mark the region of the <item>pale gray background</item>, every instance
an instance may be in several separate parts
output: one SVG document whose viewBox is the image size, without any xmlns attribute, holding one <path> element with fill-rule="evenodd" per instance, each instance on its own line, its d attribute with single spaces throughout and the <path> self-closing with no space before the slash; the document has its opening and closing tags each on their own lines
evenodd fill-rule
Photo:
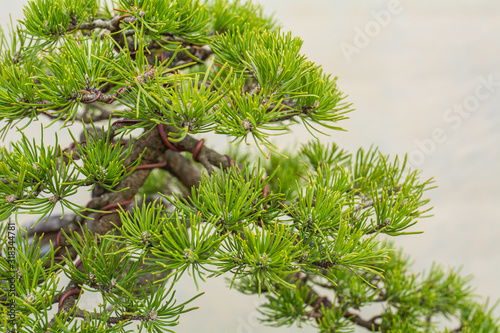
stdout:
<svg viewBox="0 0 500 333">
<path fill-rule="evenodd" d="M 304 39 L 303 52 L 339 79 L 339 87 L 347 93 L 356 110 L 341 125 L 349 132 L 338 132 L 329 137 L 320 137 L 325 142 L 332 140 L 352 151 L 361 146 L 377 145 L 384 153 L 401 154 L 419 151 L 417 142 L 432 138 L 433 129 L 441 128 L 445 137 L 416 167 L 423 169 L 422 178 L 436 177 L 438 188 L 428 193 L 432 201 L 434 217 L 422 220 L 413 230 L 426 231 L 423 235 L 400 237 L 395 240 L 415 259 L 415 270 L 428 269 L 433 261 L 456 267 L 462 265 L 464 274 L 475 273 L 473 283 L 479 295 L 491 298 L 493 302 L 500 298 L 500 243 L 498 239 L 500 232 L 500 137 L 499 124 L 500 87 L 496 87 L 490 97 L 482 100 L 468 118 L 462 118 L 459 126 L 452 127 L 443 117 L 448 109 L 474 95 L 480 77 L 492 75 L 495 81 L 500 81 L 500 2 L 484 0 L 399 1 L 401 12 L 390 16 L 390 23 L 369 39 L 369 44 L 348 60 L 339 46 L 343 43 L 354 45 L 357 29 L 374 28 L 374 12 L 388 9 L 390 1 L 290 0 L 261 0 L 267 11 L 274 12 L 285 29 Z M 254 307 L 257 297 L 243 296 L 227 288 L 220 278 L 200 286 L 207 293 L 194 303 L 201 309 L 181 317 L 177 332 L 277 332 L 285 330 L 264 327 L 256 322 Z M 21 18 L 23 1 L 1 1 L 0 21 L 4 27 L 10 11 L 15 19 Z M 178 295 L 180 300 L 190 298 L 195 291 L 194 284 L 187 279 L 179 286 Z M 309 139 L 306 131 L 298 129 L 295 134 L 277 141 L 282 146 L 292 141 L 303 142 Z"/>
</svg>

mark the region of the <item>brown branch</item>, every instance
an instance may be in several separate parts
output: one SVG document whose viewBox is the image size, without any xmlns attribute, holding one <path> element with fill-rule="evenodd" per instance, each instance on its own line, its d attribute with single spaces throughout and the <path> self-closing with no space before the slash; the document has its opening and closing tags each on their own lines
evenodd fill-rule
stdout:
<svg viewBox="0 0 500 333">
<path fill-rule="evenodd" d="M 65 302 L 65 300 L 73 295 L 78 295 L 78 296 L 83 293 L 83 290 L 79 289 L 73 289 L 66 292 L 61 296 L 58 304 L 60 309 L 62 308 Z"/>
<path fill-rule="evenodd" d="M 301 110 L 300 111 L 296 110 L 296 102 L 290 102 L 284 101 L 282 102 L 283 108 L 289 108 L 291 113 L 278 117 L 272 119 L 268 122 L 280 122 L 284 121 L 289 120 L 301 114 L 305 114 L 306 115 L 311 111 L 317 108 L 317 104 L 316 102 L 314 106 L 302 106 Z M 272 105 L 268 107 L 267 112 L 269 113 L 273 111 L 276 107 L 276 105 Z"/>
<path fill-rule="evenodd" d="M 79 317 L 85 319 L 96 320 L 94 319 L 100 320 L 102 314 L 94 312 L 90 312 L 84 309 L 78 308 L 74 316 Z M 127 319 L 124 317 L 109 317 L 106 322 L 109 324 L 117 324 L 121 321 L 123 321 Z"/>
<path fill-rule="evenodd" d="M 63 290 L 62 292 L 61 292 L 54 296 L 52 300 L 52 304 L 59 303 L 59 302 L 61 298 L 65 293 Z"/>
<path fill-rule="evenodd" d="M 344 315 L 344 317 L 357 325 L 363 327 L 367 329 L 371 332 L 376 331 L 384 332 L 381 328 L 380 324 L 375 323 L 375 320 L 379 318 L 381 316 L 375 316 L 371 318 L 373 319 L 367 320 L 362 319 L 362 318 L 358 315 L 347 311 Z"/>
<path fill-rule="evenodd" d="M 91 22 L 85 22 L 78 24 L 71 24 L 67 27 L 66 32 L 71 32 L 75 30 L 87 30 L 102 29 L 107 30 L 111 32 L 116 32 L 119 28 L 119 23 L 123 22 L 127 24 L 134 22 L 137 18 L 129 14 L 123 15 L 116 15 L 110 20 L 101 19 L 97 19 Z"/>
<path fill-rule="evenodd" d="M 201 172 L 195 167 L 191 161 L 177 152 L 171 151 L 164 145 L 157 128 L 154 128 L 134 142 L 132 152 L 123 164 L 130 165 L 143 153 L 140 165 L 149 165 L 154 164 L 163 159 L 167 162 L 157 166 L 162 166 L 174 176 L 178 178 L 186 187 L 197 186 L 201 178 Z M 109 192 L 105 191 L 91 201 L 86 207 L 96 209 L 119 202 L 132 200 L 149 175 L 150 167 L 144 169 L 140 168 L 127 177 L 115 188 L 116 192 Z M 226 156 L 219 154 L 213 150 L 204 146 L 197 140 L 188 135 L 184 140 L 175 144 L 179 149 L 193 152 L 196 148 L 196 156 L 200 162 L 204 159 L 214 165 L 225 167 L 229 167 L 231 161 Z M 115 228 L 114 224 L 118 227 L 122 224 L 116 211 L 102 216 L 90 224 L 90 230 L 101 235 Z M 60 306 L 60 311 L 68 312 L 74 307 L 81 288 L 75 283 L 70 283 L 66 288 L 63 294 L 57 296 Z M 61 255 L 68 256 L 73 260 L 76 256 L 76 251 L 67 244 L 64 234 L 60 233 L 59 238 L 59 243 L 62 249 Z M 111 127 L 109 135 L 113 137 L 118 129 L 130 124 L 136 123 L 136 121 L 125 120 L 114 123 Z M 71 230 L 79 230 L 77 224 L 72 221 L 63 228 L 68 235 Z M 131 320 L 143 320 L 135 315 L 127 318 Z M 77 312 L 78 316 L 86 313 Z M 101 137 L 107 133 L 99 133 Z M 79 269 L 83 269 L 83 265 L 79 265 Z"/>
<path fill-rule="evenodd" d="M 212 165 L 217 167 L 221 167 L 224 169 L 229 168 L 230 164 L 229 160 L 227 159 L 225 155 L 220 154 L 214 150 L 207 147 L 208 146 L 203 145 L 199 150 L 198 156 L 199 160 L 206 159 L 206 161 Z M 194 139 L 192 136 L 188 135 L 181 141 L 176 143 L 173 143 L 175 147 L 182 151 L 187 151 L 192 153 L 195 149 L 199 142 L 199 140 Z M 178 132 L 174 126 L 168 125 L 164 125 L 166 130 L 169 132 Z"/>
<path fill-rule="evenodd" d="M 162 140 L 157 127 L 137 140 L 133 145 L 133 150 L 131 154 L 124 164 L 129 165 L 136 160 L 146 147 L 148 147 L 142 159 L 141 164 L 153 164 L 163 157 L 166 159 L 167 164 L 164 168 L 177 178 L 189 189 L 193 186 L 197 186 L 201 178 L 201 174 L 190 161 L 178 153 L 173 152 L 167 149 Z M 101 193 L 89 204 L 88 208 L 95 209 L 99 209 L 104 206 L 113 203 L 125 201 L 132 199 L 143 184 L 150 172 L 147 168 L 143 170 L 137 170 L 122 181 L 115 189 L 119 193 Z M 200 145 L 200 141 L 188 135 L 181 141 L 177 143 L 173 143 L 179 150 L 184 151 L 194 152 L 197 147 L 197 156 L 198 160 L 207 166 L 211 165 L 224 168 L 230 167 L 230 160 L 225 156 L 205 146 Z M 99 221 L 94 223 L 95 232 L 101 234 L 113 229 L 112 224 L 121 225 L 117 213 L 111 213 L 101 217 Z M 110 136 L 113 137 L 118 129 L 123 128 L 127 125 L 139 122 L 136 120 L 121 120 L 113 124 L 109 130 L 111 131 Z M 177 131 L 174 126 L 166 125 L 167 131 L 173 132 Z"/>
<path fill-rule="evenodd" d="M 342 307 L 336 307 L 336 311 L 344 311 L 343 317 L 347 319 L 358 326 L 363 327 L 371 331 L 381 331 L 381 326 L 374 321 L 380 317 L 378 316 L 373 316 L 370 320 L 366 320 Z M 311 303 L 313 299 L 316 299 L 317 304 L 315 304 L 313 312 L 314 314 L 313 316 L 318 319 L 322 317 L 322 314 L 315 309 L 319 308 L 322 304 L 326 310 L 334 308 L 334 306 L 330 300 L 326 297 L 320 297 L 318 293 L 312 289 L 310 289 L 307 296 L 305 300 L 306 303 Z"/>
<path fill-rule="evenodd" d="M 370 200 L 370 201 L 354 206 L 353 213 L 355 213 L 363 209 L 366 209 L 374 206 L 374 200 Z M 387 190 L 386 194 L 391 195 L 398 193 L 401 189 L 401 185 L 400 185 L 396 187 L 388 190 Z M 379 201 L 382 201 L 384 196 L 384 194 L 382 194 L 377 197 L 378 202 Z"/>
<path fill-rule="evenodd" d="M 155 317 L 155 315 L 153 312 L 149 315 L 151 316 L 137 315 L 124 315 L 120 317 L 110 317 L 105 321 L 109 324 L 117 324 L 121 322 L 129 320 L 148 321 Z M 100 320 L 101 316 L 99 313 L 92 312 L 94 313 L 92 313 L 86 310 L 78 308 L 75 314 L 76 317 L 93 320 L 96 319 Z"/>
<path fill-rule="evenodd" d="M 166 150 L 164 154 L 167 164 L 164 168 L 166 170 L 180 181 L 186 188 L 191 189 L 193 186 L 197 188 L 201 179 L 201 172 L 190 160 L 179 153 L 171 150 Z"/>
<path fill-rule="evenodd" d="M 392 221 L 391 218 L 387 218 L 383 223 L 381 223 L 366 231 L 366 235 L 372 234 L 377 232 L 383 229 L 388 226 L 391 222 Z"/>
<path fill-rule="evenodd" d="M 117 90 L 114 94 L 104 94 L 99 91 L 94 92 L 82 93 L 80 100 L 81 103 L 86 103 L 86 104 L 90 103 L 99 102 L 110 104 L 115 101 L 116 97 L 120 94 L 122 95 L 127 93 L 131 88 L 130 86 L 127 86 Z M 149 77 L 148 74 L 147 72 L 144 76 L 145 77 Z"/>
<path fill-rule="evenodd" d="M 57 314 L 59 314 L 63 311 L 66 313 L 70 313 L 76 303 L 77 299 L 83 291 L 79 285 L 73 281 L 70 281 L 63 292 L 60 295 L 58 305 L 59 305 Z M 50 322 L 53 323 L 55 318 Z"/>
<path fill-rule="evenodd" d="M 271 119 L 269 122 L 279 122 L 289 120 L 298 115 L 300 114 L 298 113 L 293 113 L 279 117 Z"/>
</svg>

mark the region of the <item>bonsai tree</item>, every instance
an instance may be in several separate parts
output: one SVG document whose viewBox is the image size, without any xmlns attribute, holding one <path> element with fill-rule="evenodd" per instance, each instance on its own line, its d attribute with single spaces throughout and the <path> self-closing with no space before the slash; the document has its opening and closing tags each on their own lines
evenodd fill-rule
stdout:
<svg viewBox="0 0 500 333">
<path fill-rule="evenodd" d="M 0 113 L 2 138 L 17 130 L 22 138 L 1 149 L 0 157 L 0 217 L 1 221 L 0 294 L 2 324 L 6 332 L 129 332 L 135 327 L 142 332 L 169 332 L 185 312 L 193 310 L 199 293 L 188 299 L 177 299 L 174 292 L 179 277 L 188 275 L 196 286 L 210 278 L 228 278 L 228 286 L 245 294 L 257 294 L 267 300 L 259 309 L 262 321 L 270 326 L 312 325 L 322 332 L 352 332 L 357 326 L 373 332 L 437 332 L 443 319 L 455 318 L 444 332 L 499 332 L 498 319 L 493 317 L 492 308 L 478 303 L 469 285 L 469 278 L 436 265 L 424 275 L 410 272 L 409 258 L 391 245 L 390 238 L 416 232 L 410 228 L 429 213 L 425 191 L 432 188 L 432 180 L 423 180 L 408 166 L 406 157 L 389 157 L 372 148 L 350 153 L 333 144 L 325 145 L 314 139 L 294 151 L 279 150 L 270 137 L 291 131 L 294 126 L 306 126 L 313 136 L 324 129 L 341 130 L 338 123 L 352 110 L 334 79 L 300 52 L 302 40 L 280 29 L 276 21 L 251 2 L 220 0 L 115 0 L 111 6 L 100 0 L 33 0 L 25 7 L 23 20 L 1 37 Z M 216 151 L 200 136 L 206 132 L 230 137 L 234 143 L 228 151 Z M 42 129 L 42 137 L 29 137 L 24 129 L 41 118 L 51 118 L 51 124 Z M 46 145 L 44 139 L 63 127 L 68 128 L 73 140 Z M 85 309 L 78 304 L 83 291 L 97 300 L 94 310 Z M 16 223 L 18 214 L 36 214 L 36 220 L 27 226 Z M 382 304 L 377 316 L 367 317 L 365 308 L 375 303 Z M 90 202 L 75 200 L 74 194 L 91 190 Z M 259 154 L 245 150 L 245 143 L 258 148 Z M 66 285 L 58 281 L 63 275 L 70 279 Z"/>
</svg>

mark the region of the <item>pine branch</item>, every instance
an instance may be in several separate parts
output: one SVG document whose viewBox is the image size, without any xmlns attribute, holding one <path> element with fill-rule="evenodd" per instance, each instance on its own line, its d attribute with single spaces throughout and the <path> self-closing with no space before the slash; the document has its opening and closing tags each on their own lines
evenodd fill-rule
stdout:
<svg viewBox="0 0 500 333">
<path fill-rule="evenodd" d="M 339 310 L 343 312 L 343 317 L 347 319 L 353 323 L 370 331 L 383 332 L 380 325 L 375 322 L 380 316 L 379 315 L 375 316 L 368 320 L 365 320 L 355 313 L 349 312 L 347 308 L 343 307 L 341 308 L 337 308 L 337 312 Z M 334 306 L 330 300 L 326 297 L 321 297 L 317 292 L 312 289 L 310 289 L 306 299 L 306 303 L 312 302 L 310 300 L 317 299 L 314 303 L 314 308 L 311 316 L 317 319 L 321 319 L 322 315 L 318 310 L 323 306 L 326 310 L 334 308 Z"/>
</svg>

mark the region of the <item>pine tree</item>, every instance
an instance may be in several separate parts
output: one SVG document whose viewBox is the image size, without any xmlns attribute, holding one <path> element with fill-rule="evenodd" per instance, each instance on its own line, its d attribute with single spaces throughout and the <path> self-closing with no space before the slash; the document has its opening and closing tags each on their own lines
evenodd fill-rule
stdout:
<svg viewBox="0 0 500 333">
<path fill-rule="evenodd" d="M 200 293 L 187 300 L 176 300 L 174 288 L 180 277 L 189 275 L 197 286 L 208 278 L 227 278 L 229 286 L 245 294 L 257 294 L 267 300 L 259 309 L 262 321 L 270 326 L 312 325 L 322 332 L 353 332 L 355 325 L 373 332 L 438 332 L 442 319 L 456 318 L 456 327 L 444 328 L 444 332 L 499 333 L 499 323 L 488 304 L 479 304 L 469 284 L 469 278 L 435 264 L 427 274 L 410 273 L 410 259 L 386 239 L 414 232 L 407 230 L 430 213 L 425 192 L 432 188 L 432 179 L 422 180 L 405 158 L 386 156 L 373 147 L 349 153 L 334 144 L 324 145 L 315 138 L 295 151 L 280 151 L 270 137 L 292 131 L 292 126 L 304 125 L 313 136 L 324 129 L 343 130 L 337 125 L 353 110 L 333 78 L 300 52 L 302 40 L 281 30 L 274 18 L 264 15 L 261 7 L 251 2 L 220 0 L 115 0 L 112 5 L 99 0 L 33 0 L 25 7 L 23 20 L 0 38 L 0 114 L 2 139 L 17 129 L 23 137 L 0 151 L 0 297 L 2 326 L 8 332 L 128 332 L 137 325 L 139 332 L 170 332 L 183 313 L 193 310 Z M 214 133 L 232 138 L 235 145 L 226 152 L 215 151 L 197 134 Z M 22 130 L 40 118 L 52 119 L 41 138 L 30 138 Z M 73 141 L 44 145 L 44 138 L 63 126 L 69 128 Z M 79 296 L 84 292 L 103 299 L 92 312 L 79 307 Z M 18 214 L 36 214 L 36 221 L 26 229 L 16 223 Z M 363 307 L 381 303 L 380 314 L 371 318 L 363 317 Z M 93 198 L 87 203 L 73 201 L 73 194 L 90 189 Z M 260 155 L 244 151 L 243 141 L 258 148 Z M 71 281 L 65 286 L 58 282 L 63 274 Z M 83 133 L 77 133 L 80 122 L 84 125 Z"/>
</svg>

